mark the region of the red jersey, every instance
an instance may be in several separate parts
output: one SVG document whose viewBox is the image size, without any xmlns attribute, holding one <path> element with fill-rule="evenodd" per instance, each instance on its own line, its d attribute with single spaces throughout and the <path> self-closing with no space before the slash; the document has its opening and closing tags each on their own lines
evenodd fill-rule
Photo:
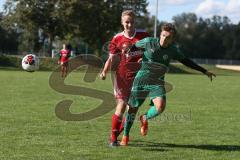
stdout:
<svg viewBox="0 0 240 160">
<path fill-rule="evenodd" d="M 116 70 L 116 73 L 114 83 L 114 94 L 117 99 L 122 99 L 126 101 L 127 102 L 131 92 L 131 89 L 134 78 L 137 72 L 140 68 L 140 64 L 138 61 L 142 58 L 143 52 L 136 48 L 132 48 L 130 47 L 138 41 L 146 37 L 148 37 L 148 33 L 144 32 L 145 31 L 136 30 L 133 36 L 131 37 L 125 37 L 124 32 L 116 34 L 114 37 L 111 42 L 109 47 L 110 53 L 114 55 L 114 56 L 118 56 L 120 57 L 120 61 Z M 125 52 L 129 49 L 127 48 L 131 48 L 129 52 Z"/>
<path fill-rule="evenodd" d="M 70 56 L 70 50 L 62 49 L 60 52 L 60 62 L 64 62 L 63 63 L 67 62 Z"/>
<path fill-rule="evenodd" d="M 140 68 L 140 63 L 138 63 L 139 59 L 142 58 L 142 51 L 136 48 L 131 48 L 130 52 L 129 52 L 126 54 L 122 52 L 122 49 L 126 48 L 124 47 L 126 46 L 130 46 L 134 44 L 138 41 L 144 38 L 149 36 L 148 33 L 140 30 L 135 30 L 135 32 L 133 36 L 131 37 L 126 37 L 123 32 L 116 34 L 112 40 L 109 47 L 110 51 L 110 54 L 112 54 L 120 56 L 120 61 L 118 67 L 116 71 L 116 75 L 119 76 L 125 77 L 127 79 L 132 79 L 134 78 L 136 73 Z"/>
</svg>

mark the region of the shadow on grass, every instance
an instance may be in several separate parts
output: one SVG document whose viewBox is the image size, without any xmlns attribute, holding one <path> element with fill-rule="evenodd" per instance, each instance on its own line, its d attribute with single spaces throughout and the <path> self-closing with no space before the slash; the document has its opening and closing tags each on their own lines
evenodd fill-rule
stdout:
<svg viewBox="0 0 240 160">
<path fill-rule="evenodd" d="M 164 143 L 160 143 L 144 141 L 132 141 L 133 143 L 129 146 L 134 147 L 142 147 L 147 151 L 167 151 L 169 150 L 165 148 L 167 148 L 171 149 L 176 148 L 181 148 L 198 149 L 204 150 L 221 151 L 240 151 L 240 145 L 222 145 L 204 144 L 178 144 Z"/>
</svg>

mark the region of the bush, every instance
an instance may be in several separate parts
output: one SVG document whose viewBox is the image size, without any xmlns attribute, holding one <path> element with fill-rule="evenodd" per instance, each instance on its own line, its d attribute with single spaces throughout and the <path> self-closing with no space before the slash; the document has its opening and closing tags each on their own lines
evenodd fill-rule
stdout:
<svg viewBox="0 0 240 160">
<path fill-rule="evenodd" d="M 20 68 L 21 66 L 21 58 L 17 57 L 8 56 L 4 55 L 0 55 L 0 66 L 3 67 L 13 67 Z"/>
</svg>

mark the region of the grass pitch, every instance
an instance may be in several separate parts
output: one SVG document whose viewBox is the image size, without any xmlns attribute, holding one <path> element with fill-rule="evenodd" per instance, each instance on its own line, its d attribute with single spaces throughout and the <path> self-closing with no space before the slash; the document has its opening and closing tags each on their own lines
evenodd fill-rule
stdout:
<svg viewBox="0 0 240 160">
<path fill-rule="evenodd" d="M 96 107 L 102 101 L 89 97 L 84 97 L 80 95 L 68 95 L 56 92 L 49 85 L 49 77 L 51 72 L 39 72 L 30 73 L 22 71 L 14 71 L 0 70 L 1 87 L 0 94 L 0 127 L 0 160 L 21 160 L 25 159 L 42 160 L 56 160 L 75 159 L 83 160 L 102 159 L 117 159 L 121 160 L 130 159 L 141 160 L 148 159 L 185 160 L 189 159 L 200 160 L 224 160 L 229 159 L 238 160 L 240 156 L 240 105 L 239 101 L 240 89 L 239 91 L 240 74 L 236 73 L 230 74 L 226 71 L 221 71 L 221 74 L 211 83 L 207 77 L 197 74 L 167 74 L 166 80 L 173 84 L 174 88 L 167 96 L 167 106 L 164 114 L 149 122 L 149 134 L 145 137 L 141 137 L 139 128 L 140 122 L 136 120 L 131 131 L 130 143 L 128 147 L 108 148 L 108 138 L 110 133 L 111 117 L 114 110 L 95 119 L 83 122 L 75 121 L 64 121 L 59 119 L 55 114 L 55 105 L 62 100 L 67 99 L 74 100 L 70 112 L 77 113 L 86 112 Z M 73 72 L 66 80 L 66 84 L 71 84 L 77 86 L 83 86 L 112 93 L 112 88 L 109 76 L 105 81 L 98 80 L 93 83 L 87 83 L 82 80 L 84 74 L 80 72 Z M 147 102 L 141 108 L 139 112 L 142 113 L 148 109 Z"/>
</svg>

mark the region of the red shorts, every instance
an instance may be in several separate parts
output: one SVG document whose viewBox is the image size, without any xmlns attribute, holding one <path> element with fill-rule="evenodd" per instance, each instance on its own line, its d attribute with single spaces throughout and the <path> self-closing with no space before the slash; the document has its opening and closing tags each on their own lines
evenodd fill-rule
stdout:
<svg viewBox="0 0 240 160">
<path fill-rule="evenodd" d="M 134 78 L 135 77 L 131 78 L 127 78 L 122 76 L 119 76 L 115 75 L 114 84 L 114 94 L 116 99 L 121 99 L 127 102 L 128 102 L 129 97 L 131 93 L 131 89 Z"/>
<path fill-rule="evenodd" d="M 59 63 L 63 66 L 67 67 L 68 65 L 68 61 L 63 62 L 62 60 L 61 62 Z"/>
</svg>

